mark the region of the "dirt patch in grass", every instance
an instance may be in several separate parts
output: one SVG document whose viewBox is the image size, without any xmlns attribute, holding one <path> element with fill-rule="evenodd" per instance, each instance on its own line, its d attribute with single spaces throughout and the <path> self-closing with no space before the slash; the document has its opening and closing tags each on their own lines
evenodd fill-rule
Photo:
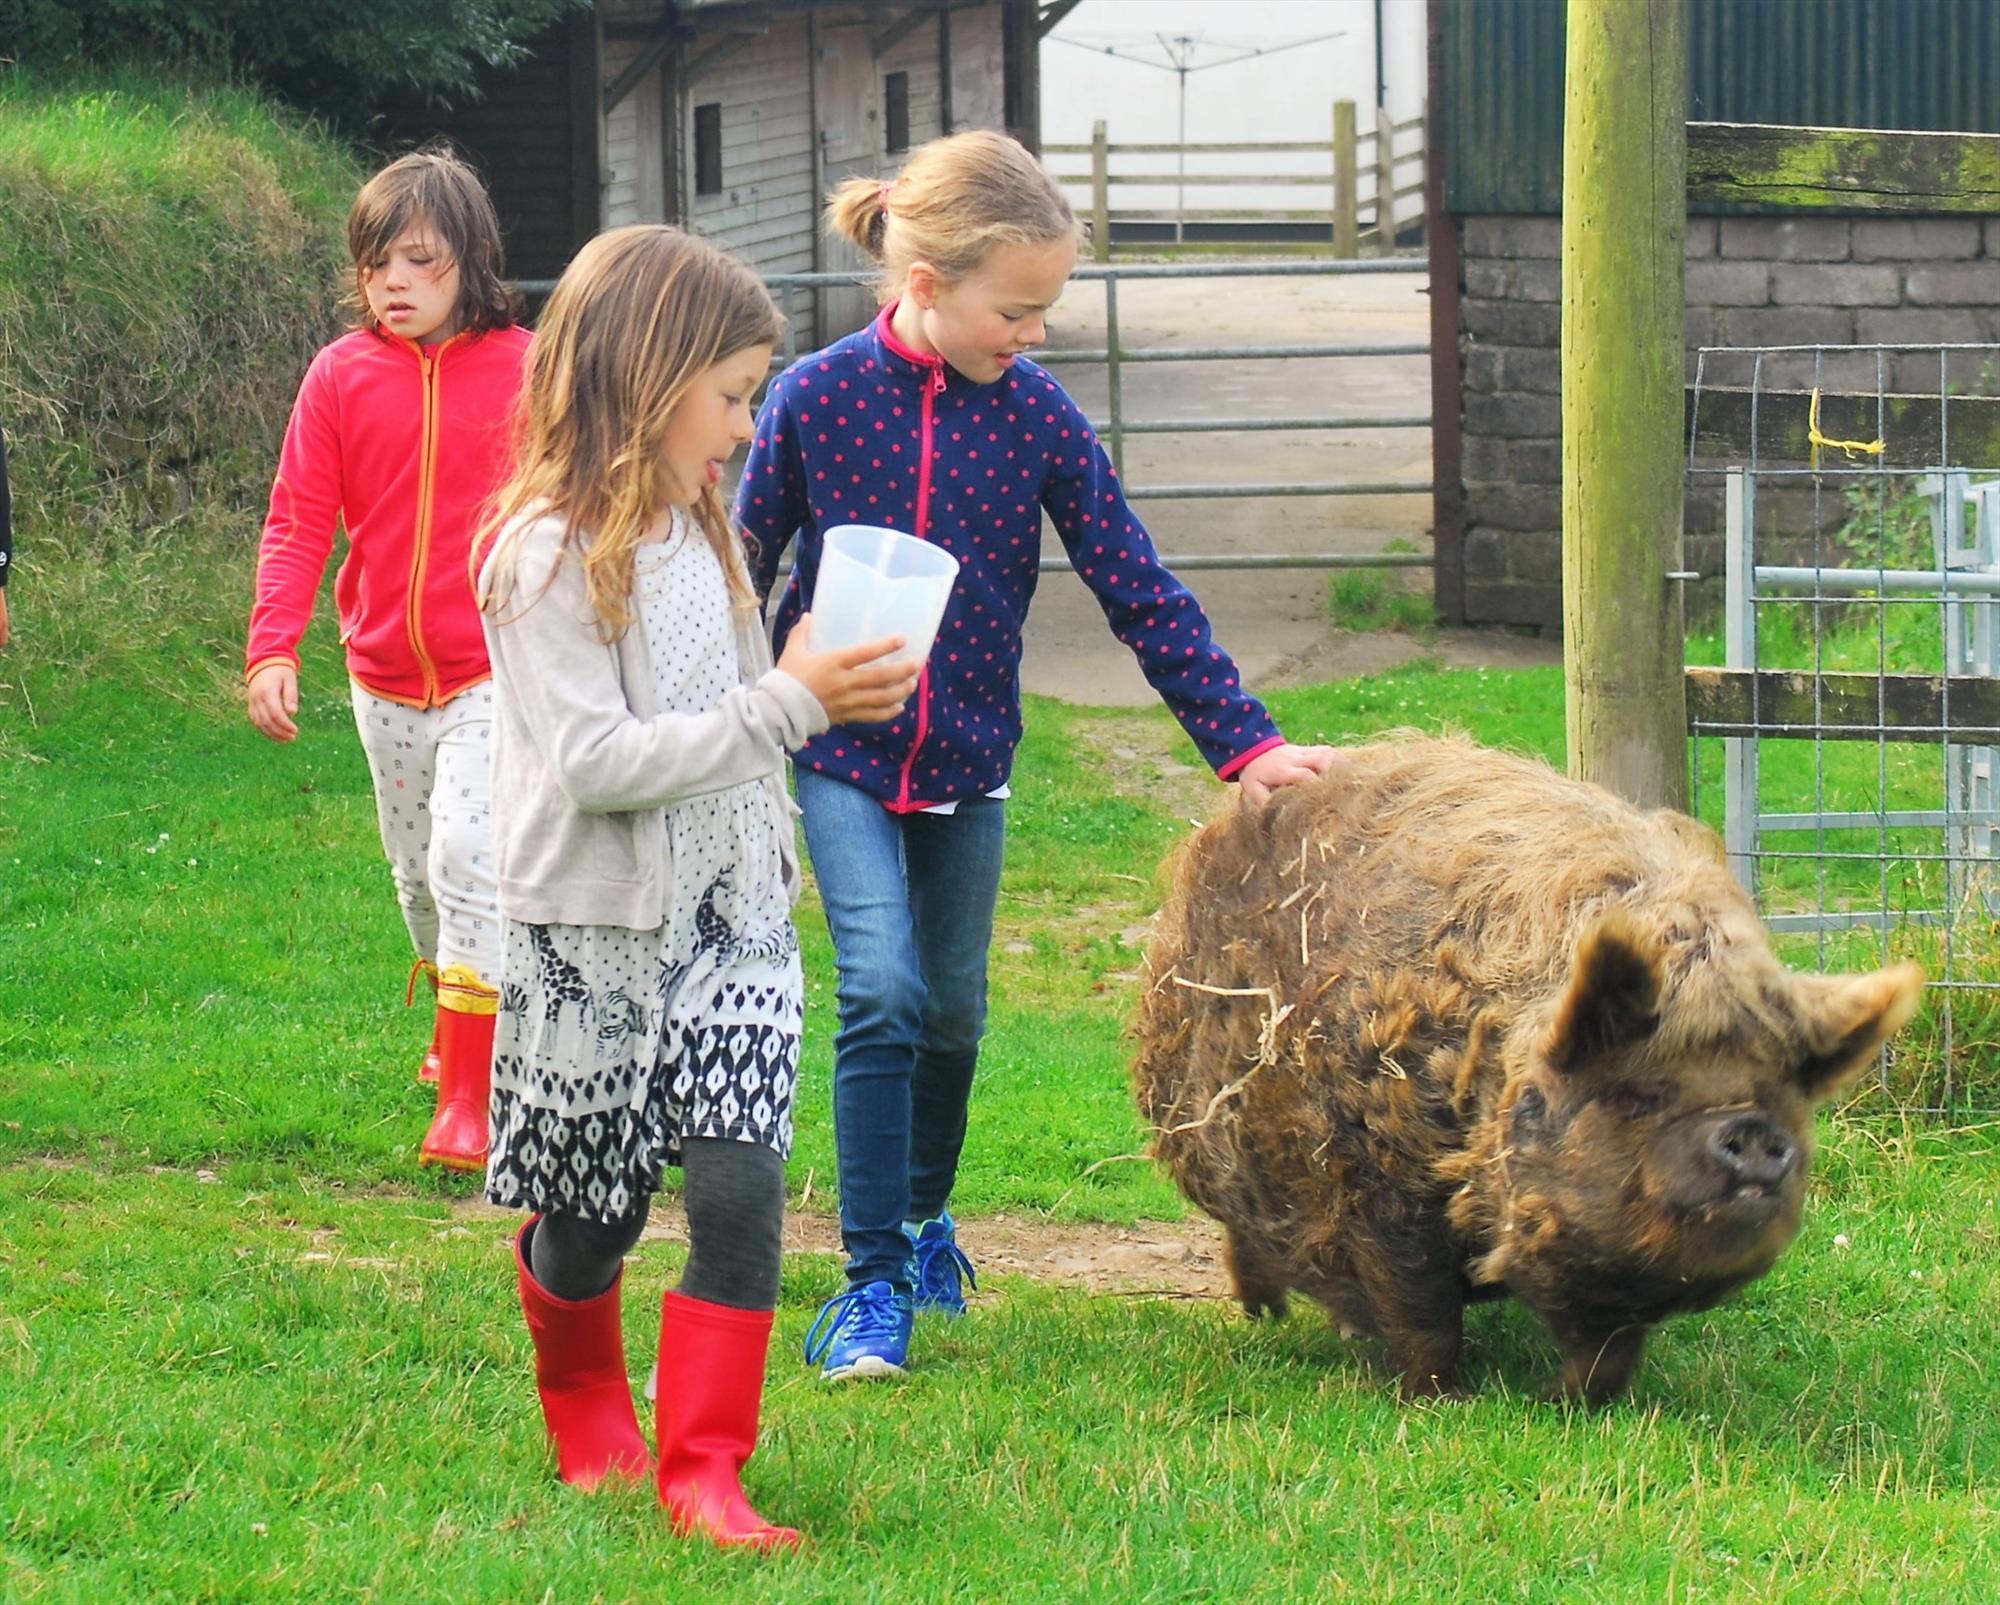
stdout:
<svg viewBox="0 0 2000 1605">
<path fill-rule="evenodd" d="M 1016 1275 L 1080 1288 L 1093 1293 L 1189 1298 L 1222 1298 L 1230 1295 L 1219 1228 L 1203 1219 L 1118 1226 L 1059 1223 L 1006 1213 L 959 1220 L 959 1239 L 981 1275 Z M 787 1253 L 842 1254 L 838 1217 L 813 1210 L 792 1210 L 786 1214 L 784 1248 Z M 658 1199 L 641 1241 L 686 1243 L 686 1217 L 678 1199 Z M 454 1211 L 462 1221 L 518 1222 L 520 1214 L 469 1199 Z"/>
<path fill-rule="evenodd" d="M 1003 1212 L 958 1220 L 960 1241 L 982 1275 L 1018 1275 L 1104 1294 L 1189 1298 L 1226 1298 L 1230 1292 L 1219 1227 L 1205 1218 L 1117 1225 L 1049 1221 L 1030 1215 Z M 842 1254 L 838 1217 L 816 1207 L 787 1209 L 784 1240 L 786 1253 Z M 339 1227 L 328 1224 L 323 1214 L 295 1222 L 301 1238 L 300 1264 L 339 1263 L 350 1267 L 395 1269 L 397 1260 L 351 1256 L 338 1248 Z M 511 1236 L 523 1215 L 469 1197 L 451 1201 L 451 1224 L 441 1230 L 454 1236 L 490 1231 L 501 1240 Z M 657 1199 L 641 1241 L 686 1243 L 686 1214 L 677 1196 Z M 19 1167 L 54 1172 L 87 1169 L 90 1162 L 62 1156 L 40 1156 L 18 1162 Z M 355 1198 L 417 1198 L 419 1193 L 389 1181 L 350 1190 Z M 205 1185 L 221 1185 L 221 1178 L 212 1170 L 148 1165 L 148 1174 L 186 1176 Z M 329 1189 L 334 1197 L 349 1190 L 337 1182 Z"/>
</svg>

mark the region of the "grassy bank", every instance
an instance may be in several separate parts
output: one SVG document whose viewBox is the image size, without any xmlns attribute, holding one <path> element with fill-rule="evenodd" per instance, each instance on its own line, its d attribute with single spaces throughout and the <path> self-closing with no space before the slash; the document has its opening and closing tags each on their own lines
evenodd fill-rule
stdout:
<svg viewBox="0 0 2000 1605">
<path fill-rule="evenodd" d="M 17 639 L 0 663 L 0 764 L 18 755 L 23 726 L 61 715 L 86 679 L 121 676 L 169 703 L 213 693 L 211 664 L 227 664 L 216 619 L 235 621 L 246 593 L 237 554 L 251 543 L 290 400 L 312 351 L 335 327 L 341 219 L 361 170 L 346 148 L 239 89 L 194 89 L 132 72 L 76 82 L 0 66 L 0 419 L 7 431 L 17 541 L 10 600 Z M 189 649 L 172 659 L 155 655 L 163 639 Z"/>
<path fill-rule="evenodd" d="M 332 289 L 341 266 L 337 227 L 359 172 L 346 149 L 238 89 L 196 90 L 131 73 L 82 82 L 46 79 L 14 66 L 0 73 L 0 407 L 8 421 L 17 515 L 26 526 L 57 530 L 87 515 L 143 510 L 149 523 L 201 500 L 231 500 L 268 482 L 270 452 L 304 363 L 332 326 Z M 23 568 L 54 568 L 23 551 Z"/>
</svg>

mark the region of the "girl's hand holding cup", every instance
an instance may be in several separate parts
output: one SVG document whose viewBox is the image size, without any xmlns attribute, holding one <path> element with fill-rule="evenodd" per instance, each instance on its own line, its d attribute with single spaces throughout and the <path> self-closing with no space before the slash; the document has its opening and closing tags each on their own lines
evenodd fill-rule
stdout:
<svg viewBox="0 0 2000 1605">
<path fill-rule="evenodd" d="M 803 684 L 822 705 L 831 724 L 888 722 L 899 715 L 916 687 L 922 663 L 888 660 L 906 644 L 906 638 L 897 634 L 826 653 L 811 649 L 812 618 L 809 612 L 801 616 L 789 635 L 778 666 Z"/>
</svg>

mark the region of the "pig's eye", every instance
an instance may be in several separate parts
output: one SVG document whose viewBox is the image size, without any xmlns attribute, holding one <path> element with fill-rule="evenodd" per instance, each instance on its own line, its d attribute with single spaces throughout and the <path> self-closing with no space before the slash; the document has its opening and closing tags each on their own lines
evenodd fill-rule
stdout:
<svg viewBox="0 0 2000 1605">
<path fill-rule="evenodd" d="M 1517 1131 L 1534 1131 L 1542 1125 L 1547 1114 L 1547 1102 L 1540 1088 L 1531 1085 L 1523 1090 L 1516 1099 L 1513 1110 L 1513 1122 Z"/>
<path fill-rule="evenodd" d="M 1636 1121 L 1658 1115 L 1666 1106 L 1668 1100 L 1656 1091 L 1631 1087 L 1622 1087 L 1606 1093 L 1601 1100 L 1610 1110 L 1623 1119 Z"/>
</svg>

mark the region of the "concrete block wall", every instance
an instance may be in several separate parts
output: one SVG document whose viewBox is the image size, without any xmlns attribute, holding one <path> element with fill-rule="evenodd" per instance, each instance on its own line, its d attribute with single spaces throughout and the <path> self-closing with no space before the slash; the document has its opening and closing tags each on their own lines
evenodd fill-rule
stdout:
<svg viewBox="0 0 2000 1605">
<path fill-rule="evenodd" d="M 1934 218 L 1883 219 L 1734 217 L 1689 219 L 1686 255 L 1688 378 L 1693 381 L 1700 347 L 2000 341 L 2000 219 Z M 1468 621 L 1560 629 L 1560 221 L 1543 217 L 1472 217 L 1464 220 L 1461 360 L 1465 602 Z M 1937 354 L 1856 352 L 1764 357 L 1759 380 L 1765 388 L 1921 392 L 2000 391 L 2000 365 L 1983 352 L 1954 355 L 1941 371 Z M 1698 475 L 1690 479 L 1685 522 L 1689 567 L 1720 573 L 1722 516 L 1719 485 Z M 1759 525 L 1803 539 L 1839 512 L 1803 486 L 1760 496 Z M 1701 366 L 1704 385 L 1748 385 L 1752 358 L 1710 355 Z M 1692 609 L 1715 605 L 1719 579 L 1690 595 Z"/>
</svg>

